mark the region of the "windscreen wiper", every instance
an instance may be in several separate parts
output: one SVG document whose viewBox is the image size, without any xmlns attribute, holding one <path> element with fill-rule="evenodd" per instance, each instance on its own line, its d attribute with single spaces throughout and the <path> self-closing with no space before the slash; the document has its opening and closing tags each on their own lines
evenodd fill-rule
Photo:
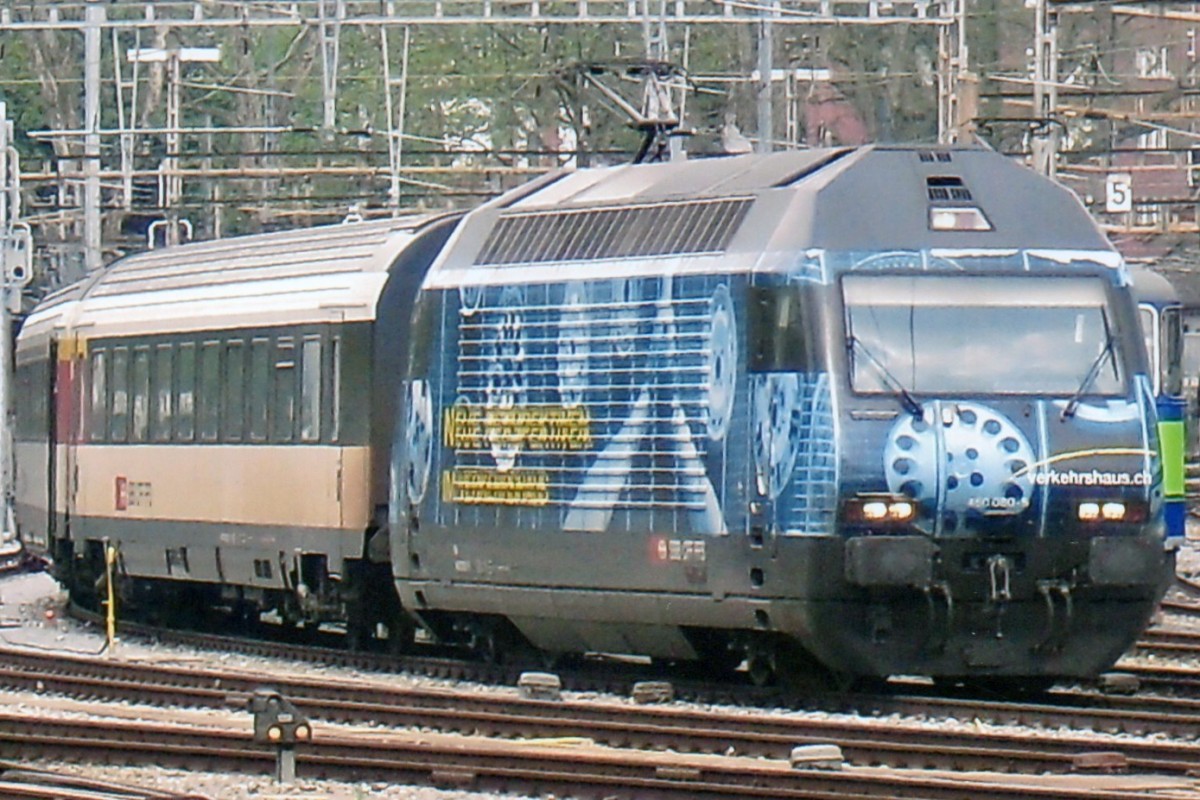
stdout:
<svg viewBox="0 0 1200 800">
<path fill-rule="evenodd" d="M 1113 364 L 1114 378 L 1118 377 L 1114 349 L 1114 339 L 1107 318 L 1107 314 L 1101 309 L 1102 319 L 1105 330 L 1105 341 L 1104 346 L 1093 361 L 1076 391 L 1065 406 L 1061 415 L 1061 419 L 1066 419 L 1074 416 L 1083 396 L 1088 390 L 1099 374 L 1105 361 L 1111 357 Z"/>
<path fill-rule="evenodd" d="M 865 345 L 852 334 L 848 334 L 847 347 L 850 352 L 851 361 L 853 362 L 853 352 L 856 347 L 883 379 L 885 383 L 900 401 L 904 409 L 916 417 L 922 417 L 924 413 L 923 406 L 891 372 L 886 366 L 875 357 Z"/>
</svg>

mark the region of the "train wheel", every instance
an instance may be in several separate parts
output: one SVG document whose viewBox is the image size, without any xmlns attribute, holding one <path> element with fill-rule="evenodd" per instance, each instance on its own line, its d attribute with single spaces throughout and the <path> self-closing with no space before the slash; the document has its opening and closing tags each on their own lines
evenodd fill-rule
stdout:
<svg viewBox="0 0 1200 800">
<path fill-rule="evenodd" d="M 107 587 L 103 562 L 103 552 L 97 548 L 91 548 L 71 555 L 69 572 L 64 582 L 67 586 L 72 601 L 85 609 L 98 612 L 102 610 L 101 599 L 106 596 Z"/>
<path fill-rule="evenodd" d="M 414 640 L 415 624 L 401 604 L 392 579 L 390 565 L 371 562 L 356 562 L 350 569 L 350 583 L 344 596 L 346 608 L 346 644 L 348 649 L 364 651 L 383 651 L 393 654 L 400 654 L 409 651 Z"/>
<path fill-rule="evenodd" d="M 748 674 L 751 681 L 758 686 L 776 685 L 790 692 L 798 694 L 821 694 L 851 691 L 855 680 L 854 676 L 832 671 L 795 642 L 781 637 L 752 641 L 747 654 Z"/>
<path fill-rule="evenodd" d="M 398 655 L 409 651 L 414 640 L 415 624 L 397 601 L 385 606 L 363 602 L 350 602 L 346 627 L 347 636 L 346 645 L 348 649 L 360 651 L 380 651 Z"/>
<path fill-rule="evenodd" d="M 249 634 L 254 632 L 260 626 L 260 610 L 255 603 L 245 600 L 237 600 L 232 604 L 229 617 L 231 627 L 236 631 Z"/>
<path fill-rule="evenodd" d="M 411 619 L 403 610 L 397 601 L 394 613 L 390 614 L 384 624 L 384 631 L 386 635 L 384 649 L 390 654 L 399 655 L 410 651 L 414 641 L 415 625 Z"/>
<path fill-rule="evenodd" d="M 705 630 L 692 630 L 687 633 L 688 638 L 699 659 L 698 663 L 708 672 L 721 675 L 732 674 L 746 659 L 745 649 L 739 646 L 732 638 L 717 631 Z"/>
<path fill-rule="evenodd" d="M 761 687 L 768 686 L 774 683 L 776 677 L 774 664 L 772 660 L 761 655 L 753 655 L 747 659 L 747 674 L 752 684 Z"/>
<path fill-rule="evenodd" d="M 503 618 L 474 618 L 466 624 L 467 646 L 474 656 L 489 664 L 502 665 L 533 663 L 540 661 L 540 654 L 513 625 Z"/>
<path fill-rule="evenodd" d="M 772 639 L 756 638 L 748 643 L 746 647 L 745 659 L 747 667 L 747 674 L 752 684 L 762 687 L 778 684 L 779 675 L 778 668 L 778 642 Z"/>
</svg>

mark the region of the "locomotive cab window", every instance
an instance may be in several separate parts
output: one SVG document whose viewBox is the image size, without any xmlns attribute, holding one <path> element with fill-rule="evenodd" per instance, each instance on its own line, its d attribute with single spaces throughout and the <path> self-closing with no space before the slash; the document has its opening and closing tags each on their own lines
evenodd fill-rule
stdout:
<svg viewBox="0 0 1200 800">
<path fill-rule="evenodd" d="M 1100 278 L 947 276 L 847 275 L 842 284 L 845 307 L 846 349 L 852 388 L 858 393 L 906 396 L 908 392 L 930 395 L 1015 394 L 1118 396 L 1126 393 L 1126 377 L 1105 284 Z"/>
<path fill-rule="evenodd" d="M 807 371 L 813 367 L 813 342 L 820 340 L 810 328 L 813 324 L 813 314 L 803 306 L 805 295 L 798 286 L 774 286 L 769 287 L 751 287 L 748 291 L 748 306 L 750 310 L 749 331 L 749 369 L 753 372 L 782 371 Z"/>
</svg>

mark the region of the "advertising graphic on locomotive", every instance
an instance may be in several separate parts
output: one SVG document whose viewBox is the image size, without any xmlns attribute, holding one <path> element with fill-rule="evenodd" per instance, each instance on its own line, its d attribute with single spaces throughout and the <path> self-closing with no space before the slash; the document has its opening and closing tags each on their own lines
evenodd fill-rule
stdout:
<svg viewBox="0 0 1200 800">
<path fill-rule="evenodd" d="M 18 344 L 20 529 L 77 597 L 95 602 L 104 542 L 117 546 L 123 602 L 159 609 L 223 606 L 250 615 L 273 609 L 288 623 L 344 622 L 354 644 L 408 647 L 414 633 L 495 655 L 519 646 L 554 653 L 612 652 L 748 667 L 756 679 L 923 674 L 953 679 L 1038 681 L 1095 674 L 1109 666 L 1143 630 L 1172 574 L 1174 558 L 1155 393 L 1127 268 L 1072 193 L 985 149 L 869 146 L 567 171 L 547 175 L 462 215 L 411 217 L 187 245 L 128 257 L 47 301 L 28 319 Z"/>
</svg>

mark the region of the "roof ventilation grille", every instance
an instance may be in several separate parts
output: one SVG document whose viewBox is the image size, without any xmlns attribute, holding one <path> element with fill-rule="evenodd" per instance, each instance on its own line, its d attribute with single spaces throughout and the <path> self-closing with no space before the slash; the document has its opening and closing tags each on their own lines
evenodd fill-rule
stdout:
<svg viewBox="0 0 1200 800">
<path fill-rule="evenodd" d="M 628 206 L 519 213 L 504 215 L 496 223 L 475 260 L 476 265 L 502 265 L 564 262 L 664 255 L 724 252 L 753 203 L 753 198 L 723 198 L 710 200 L 670 202 Z"/>
<path fill-rule="evenodd" d="M 928 199 L 932 201 L 969 201 L 973 199 L 970 190 L 966 188 L 961 178 L 950 176 L 931 176 L 926 178 L 927 192 Z"/>
</svg>

